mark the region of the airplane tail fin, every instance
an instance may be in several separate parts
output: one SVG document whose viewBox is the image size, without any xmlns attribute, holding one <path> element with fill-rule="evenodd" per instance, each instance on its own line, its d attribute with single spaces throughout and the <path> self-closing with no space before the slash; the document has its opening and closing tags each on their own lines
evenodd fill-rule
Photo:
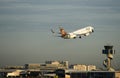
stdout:
<svg viewBox="0 0 120 78">
<path fill-rule="evenodd" d="M 51 31 L 53 33 L 55 33 L 52 28 Z"/>
<path fill-rule="evenodd" d="M 63 37 L 68 34 L 67 33 L 62 27 L 61 27 L 59 27 L 60 33 L 62 38 Z"/>
</svg>

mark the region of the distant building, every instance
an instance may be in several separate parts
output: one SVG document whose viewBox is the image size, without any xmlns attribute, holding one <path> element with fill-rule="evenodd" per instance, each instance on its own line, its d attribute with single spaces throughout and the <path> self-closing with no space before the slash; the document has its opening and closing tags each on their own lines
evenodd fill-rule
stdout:
<svg viewBox="0 0 120 78">
<path fill-rule="evenodd" d="M 28 69 L 38 69 L 42 71 L 53 71 L 57 69 L 68 69 L 68 61 L 46 61 L 45 64 L 33 64 L 35 63 L 31 64 L 25 64 L 25 68 Z"/>
<path fill-rule="evenodd" d="M 46 61 L 45 63 L 46 67 L 56 67 L 58 69 L 59 68 L 68 69 L 68 61 Z"/>
<path fill-rule="evenodd" d="M 23 69 L 25 67 L 23 66 L 6 66 L 3 68 L 8 69 Z"/>
<path fill-rule="evenodd" d="M 120 71 L 116 71 L 115 74 L 115 78 L 120 78 Z"/>
<path fill-rule="evenodd" d="M 53 64 L 57 65 L 61 63 L 58 61 L 46 61 L 45 64 Z"/>
<path fill-rule="evenodd" d="M 96 66 L 94 65 L 88 65 L 87 68 L 88 71 L 96 70 Z"/>
<path fill-rule="evenodd" d="M 23 65 L 25 66 L 25 69 L 40 69 L 40 64 L 36 64 L 32 63 L 31 64 L 27 64 Z"/>
<path fill-rule="evenodd" d="M 77 65 L 73 65 L 73 69 L 82 71 L 86 71 L 87 70 L 87 66 L 86 65 L 82 65 L 76 64 Z"/>
<path fill-rule="evenodd" d="M 96 66 L 94 65 L 90 65 L 86 66 L 88 65 L 74 64 L 76 65 L 72 65 L 69 67 L 75 70 L 84 71 L 89 71 L 96 70 Z"/>
</svg>

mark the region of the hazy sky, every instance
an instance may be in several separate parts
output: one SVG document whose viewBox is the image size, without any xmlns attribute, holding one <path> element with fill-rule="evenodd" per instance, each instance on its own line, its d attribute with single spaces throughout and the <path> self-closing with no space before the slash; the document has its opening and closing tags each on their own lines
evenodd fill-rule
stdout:
<svg viewBox="0 0 120 78">
<path fill-rule="evenodd" d="M 27 63 L 43 63 L 47 60 L 64 60 L 62 61 L 68 60 L 70 64 L 93 64 L 98 66 L 96 67 L 102 67 L 103 60 L 105 60 L 106 56 L 102 54 L 102 49 L 104 49 L 104 45 L 109 44 L 114 45 L 114 49 L 116 50 L 116 54 L 114 56 L 113 63 L 114 67 L 120 68 L 120 35 L 120 0 L 0 0 L 0 66 L 9 65 L 23 65 Z M 70 32 L 80 28 L 88 26 L 88 25 L 92 25 L 95 29 L 94 33 L 87 37 L 82 37 L 82 39 L 73 39 L 67 40 L 56 37 L 54 37 L 50 31 L 51 27 L 52 28 L 57 32 L 58 31 L 58 27 L 61 26 L 65 28 L 67 32 Z"/>
</svg>

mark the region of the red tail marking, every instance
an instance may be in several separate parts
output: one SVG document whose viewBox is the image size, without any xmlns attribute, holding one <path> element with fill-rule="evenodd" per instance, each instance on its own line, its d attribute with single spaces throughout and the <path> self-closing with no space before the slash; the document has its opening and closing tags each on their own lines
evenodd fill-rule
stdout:
<svg viewBox="0 0 120 78">
<path fill-rule="evenodd" d="M 62 28 L 60 28 L 60 33 L 63 38 L 66 34 L 67 36 L 67 32 L 64 32 L 66 31 Z"/>
</svg>

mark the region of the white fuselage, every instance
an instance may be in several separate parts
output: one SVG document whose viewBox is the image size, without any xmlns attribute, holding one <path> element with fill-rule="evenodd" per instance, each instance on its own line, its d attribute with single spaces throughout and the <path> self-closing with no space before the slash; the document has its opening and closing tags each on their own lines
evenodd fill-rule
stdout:
<svg viewBox="0 0 120 78">
<path fill-rule="evenodd" d="M 66 39 L 75 39 L 77 36 L 71 33 L 69 33 L 62 38 Z"/>
<path fill-rule="evenodd" d="M 81 38 L 82 35 L 87 36 L 91 33 L 94 32 L 94 28 L 90 26 L 83 28 L 70 33 L 69 33 L 62 38 L 67 39 L 75 39 L 77 37 Z"/>
</svg>

